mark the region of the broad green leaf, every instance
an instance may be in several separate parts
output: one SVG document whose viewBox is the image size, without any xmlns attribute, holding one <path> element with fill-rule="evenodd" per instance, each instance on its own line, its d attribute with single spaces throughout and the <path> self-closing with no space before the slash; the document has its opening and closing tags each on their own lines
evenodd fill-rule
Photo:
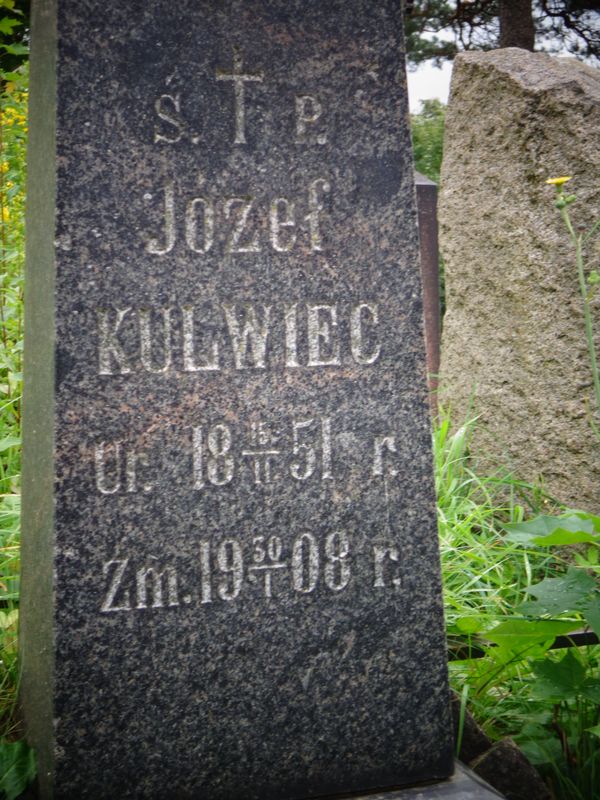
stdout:
<svg viewBox="0 0 600 800">
<path fill-rule="evenodd" d="M 10 742 L 2 741 L 0 745 L 0 788 L 3 792 L 6 800 L 14 800 L 22 793 L 35 777 L 36 769 L 34 752 L 25 741 Z"/>
<path fill-rule="evenodd" d="M 600 516 L 595 515 L 588 512 L 570 509 L 565 516 L 573 515 L 583 520 L 591 521 L 593 525 L 596 532 L 600 533 Z"/>
<path fill-rule="evenodd" d="M 528 587 L 526 591 L 535 597 L 537 601 L 530 601 L 523 604 L 519 607 L 518 611 L 525 614 L 535 616 L 553 615 L 576 611 L 581 613 L 589 602 L 589 595 L 596 587 L 596 580 L 583 570 L 576 567 L 570 567 L 565 576 L 554 578 L 546 578 L 539 583 Z"/>
<path fill-rule="evenodd" d="M 550 534 L 546 536 L 539 536 L 535 537 L 531 540 L 532 544 L 540 546 L 564 546 L 582 543 L 600 543 L 600 535 L 596 534 L 591 534 L 580 530 L 576 531 L 569 531 L 558 528 Z"/>
<path fill-rule="evenodd" d="M 580 542 L 593 542 L 598 539 L 593 535 L 598 529 L 595 524 L 595 518 L 582 512 L 578 512 L 558 517 L 542 515 L 528 521 L 503 525 L 504 529 L 508 532 L 507 539 L 522 544 L 537 544 L 543 546 L 547 546 L 559 544 L 572 544 Z"/>
<path fill-rule="evenodd" d="M 563 756 L 560 740 L 556 737 L 551 737 L 545 732 L 537 738 L 515 737 L 519 746 L 527 757 L 534 765 L 553 764 L 560 764 Z"/>
<path fill-rule="evenodd" d="M 455 626 L 461 633 L 476 633 L 481 631 L 485 628 L 487 620 L 481 617 L 467 616 L 463 617 L 459 617 L 456 621 Z"/>
<path fill-rule="evenodd" d="M 27 46 L 20 44 L 8 45 L 2 44 L 0 47 L 8 53 L 14 55 L 24 55 L 29 53 L 29 49 Z"/>
<path fill-rule="evenodd" d="M 567 634 L 573 630 L 574 622 L 566 620 L 530 620 L 512 619 L 502 623 L 490 631 L 485 633 L 486 638 L 504 648 L 521 652 L 535 645 L 548 642 L 550 644 L 557 636 Z"/>
<path fill-rule="evenodd" d="M 587 604 L 583 610 L 586 621 L 596 635 L 600 638 L 600 594 L 596 593 Z"/>
<path fill-rule="evenodd" d="M 598 737 L 600 737 L 600 724 L 590 728 L 585 729 L 589 732 Z"/>
<path fill-rule="evenodd" d="M 581 694 L 587 699 L 597 705 L 600 705 L 600 683 L 594 678 L 588 678 L 584 683 Z"/>
<path fill-rule="evenodd" d="M 13 28 L 19 26 L 23 24 L 21 20 L 17 20 L 10 18 L 6 17 L 0 19 L 0 33 L 7 35 L 11 34 Z"/>
<path fill-rule="evenodd" d="M 585 679 L 585 670 L 582 664 L 569 650 L 561 660 L 556 661 L 549 658 L 533 663 L 533 671 L 537 679 L 533 687 L 534 694 L 538 697 L 559 701 L 574 698 L 581 693 Z"/>
</svg>

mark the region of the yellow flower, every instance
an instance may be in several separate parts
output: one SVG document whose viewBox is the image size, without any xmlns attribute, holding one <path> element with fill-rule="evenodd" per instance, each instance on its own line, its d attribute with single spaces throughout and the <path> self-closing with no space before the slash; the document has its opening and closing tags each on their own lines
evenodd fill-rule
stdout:
<svg viewBox="0 0 600 800">
<path fill-rule="evenodd" d="M 9 220 L 10 214 L 9 210 L 5 205 L 2 209 L 1 215 L 3 223 L 7 223 Z"/>
<path fill-rule="evenodd" d="M 550 178 L 546 180 L 546 184 L 554 185 L 557 186 L 561 186 L 572 179 L 572 176 L 561 176 L 563 177 Z"/>
</svg>

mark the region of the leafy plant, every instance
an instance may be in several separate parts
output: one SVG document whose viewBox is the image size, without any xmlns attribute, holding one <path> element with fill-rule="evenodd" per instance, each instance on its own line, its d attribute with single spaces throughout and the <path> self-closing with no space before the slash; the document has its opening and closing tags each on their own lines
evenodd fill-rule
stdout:
<svg viewBox="0 0 600 800">
<path fill-rule="evenodd" d="M 508 473 L 483 477 L 469 454 L 469 442 L 476 420 L 472 420 L 451 434 L 450 418 L 442 413 L 435 435 L 436 478 L 447 623 L 450 644 L 468 637 L 472 647 L 485 652 L 484 658 L 455 661 L 450 664 L 450 682 L 492 740 L 511 735 L 550 782 L 557 800 L 584 800 L 600 795 L 600 731 L 598 712 L 600 646 L 578 648 L 568 652 L 551 650 L 555 639 L 587 626 L 598 631 L 598 553 L 600 546 L 600 518 L 580 511 L 566 511 L 535 487 L 514 480 Z M 566 552 L 559 547 L 576 544 L 579 549 Z"/>
<path fill-rule="evenodd" d="M 0 795 L 10 800 L 18 796 L 35 775 L 34 754 L 21 738 L 16 705 L 19 673 L 17 647 L 19 580 L 20 444 L 21 363 L 23 343 L 23 276 L 25 177 L 25 152 L 27 133 L 28 74 L 26 66 L 13 71 L 0 70 L 0 435 Z M 11 17 L 0 21 L 0 31 L 13 30 L 20 22 Z M 14 11 L 10 0 L 0 0 L 0 6 Z M 10 55 L 8 48 L 23 46 L 1 44 L 3 51 Z"/>
<path fill-rule="evenodd" d="M 421 113 L 411 115 L 411 127 L 415 168 L 434 182 L 439 183 L 442 158 L 446 106 L 440 101 L 436 99 L 421 100 Z"/>
<path fill-rule="evenodd" d="M 36 769 L 34 753 L 23 740 L 11 742 L 5 742 L 0 749 L 0 784 L 6 800 L 15 800 L 35 777 Z"/>
<path fill-rule="evenodd" d="M 536 721 L 529 720 L 517 740 L 554 786 L 557 796 L 579 800 L 597 796 L 600 792 L 600 656 L 598 647 L 568 652 L 559 656 L 549 651 L 553 636 L 572 633 L 576 628 L 587 627 L 600 636 L 600 590 L 599 585 L 600 517 L 582 511 L 569 511 L 554 517 L 541 515 L 528 521 L 504 524 L 508 540 L 522 547 L 545 548 L 569 545 L 584 545 L 584 552 L 572 551 L 555 575 L 530 584 L 526 589 L 527 598 L 516 607 L 513 620 L 496 626 L 484 636 L 498 644 L 507 662 L 513 657 L 527 655 L 531 674 L 527 681 L 530 689 L 530 702 L 535 703 L 542 712 Z M 534 653 L 539 645 L 544 653 Z"/>
</svg>

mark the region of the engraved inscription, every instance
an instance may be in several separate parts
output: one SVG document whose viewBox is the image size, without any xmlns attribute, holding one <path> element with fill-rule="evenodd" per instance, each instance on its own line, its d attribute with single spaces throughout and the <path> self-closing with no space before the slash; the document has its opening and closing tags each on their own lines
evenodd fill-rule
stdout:
<svg viewBox="0 0 600 800">
<path fill-rule="evenodd" d="M 271 483 L 287 475 L 300 482 L 306 481 L 314 476 L 322 481 L 332 480 L 332 439 L 330 418 L 324 417 L 319 419 L 291 420 L 291 429 L 281 433 L 275 431 L 263 421 L 251 423 L 249 436 L 241 442 L 239 449 L 230 426 L 221 422 L 207 426 L 196 426 L 192 427 L 193 483 L 195 489 L 201 490 L 211 486 L 225 486 L 241 474 L 249 475 L 252 485 L 259 486 Z"/>
<path fill-rule="evenodd" d="M 396 454 L 397 453 L 395 436 L 389 435 L 375 437 L 373 452 L 373 461 L 372 472 L 373 476 L 384 476 L 384 466 L 386 453 Z M 393 477 L 397 476 L 398 472 L 394 466 L 390 465 L 387 469 L 389 475 Z"/>
<path fill-rule="evenodd" d="M 197 558 L 191 563 L 186 558 L 186 590 L 182 591 L 177 565 L 173 561 L 165 562 L 153 555 L 148 556 L 142 563 L 134 564 L 132 558 L 114 558 L 105 562 L 103 569 L 105 581 L 100 608 L 101 613 L 128 612 L 182 608 L 194 604 L 205 606 L 215 603 L 229 604 L 238 601 L 276 600 L 291 595 L 310 595 L 318 591 L 329 597 L 345 592 L 359 580 L 369 580 L 368 575 L 373 575 L 372 588 L 393 591 L 401 590 L 400 555 L 397 545 L 389 542 L 373 544 L 371 551 L 360 554 L 354 551 L 352 536 L 342 529 L 320 536 L 307 531 L 294 535 L 289 539 L 273 534 L 224 535 L 211 540 L 205 538 L 198 541 Z M 356 570 L 358 557 L 367 560 L 366 569 Z"/>
<path fill-rule="evenodd" d="M 197 104 L 198 98 L 194 96 L 183 97 L 181 87 L 189 88 L 178 79 L 176 71 L 165 79 L 165 90 L 157 96 L 154 102 L 155 121 L 152 133 L 153 144 L 172 145 L 188 140 L 195 145 L 199 143 L 202 137 L 191 129 L 184 109 Z M 248 71 L 244 69 L 244 61 L 241 49 L 234 46 L 232 50 L 232 68 L 218 67 L 210 77 L 218 81 L 231 83 L 233 88 L 233 145 L 247 145 L 246 113 L 247 107 L 246 84 L 262 84 L 267 82 L 263 71 Z M 316 95 L 308 93 L 303 93 L 293 96 L 294 114 L 289 116 L 293 126 L 286 131 L 286 136 L 297 145 L 304 146 L 316 145 L 322 146 L 328 143 L 328 136 L 323 103 Z"/>
<path fill-rule="evenodd" d="M 184 132 L 184 124 L 181 118 L 181 95 L 178 93 L 174 95 L 166 94 L 161 95 L 155 102 L 155 111 L 162 124 L 156 124 L 154 130 L 154 143 L 165 142 L 170 144 L 178 142 L 182 139 Z M 163 134 L 163 130 L 168 131 Z"/>
<path fill-rule="evenodd" d="M 136 453 L 119 442 L 108 443 L 101 442 L 94 447 L 95 481 L 96 488 L 102 495 L 109 495 L 123 493 L 137 493 L 140 489 L 145 493 L 151 492 L 153 487 L 151 483 L 146 481 L 140 482 L 139 475 L 140 467 L 145 468 L 149 467 L 148 455 L 144 452 Z"/>
<path fill-rule="evenodd" d="M 315 157 L 333 142 L 325 91 L 322 86 L 287 91 L 289 105 L 281 120 L 258 105 L 275 86 L 258 67 L 245 65 L 242 50 L 233 46 L 230 66 L 209 65 L 209 94 L 222 108 L 204 110 L 200 130 L 221 112 L 226 126 L 231 119 L 231 138 L 214 166 L 199 150 L 197 162 L 214 183 L 201 174 L 192 190 L 175 161 L 155 172 L 157 185 L 141 197 L 146 220 L 139 226 L 136 255 L 166 274 L 176 256 L 198 270 L 195 285 L 179 306 L 169 292 L 150 292 L 143 297 L 164 297 L 163 304 L 134 307 L 132 302 L 97 309 L 97 371 L 100 377 L 150 375 L 141 383 L 173 385 L 179 373 L 197 376 L 203 384 L 183 379 L 189 422 L 163 429 L 164 442 L 173 430 L 181 439 L 166 446 L 162 468 L 149 455 L 124 441 L 108 440 L 94 443 L 88 463 L 101 504 L 144 503 L 144 494 L 155 492 L 174 457 L 185 459 L 176 472 L 187 469 L 180 491 L 192 494 L 200 513 L 188 516 L 196 557 L 153 554 L 105 555 L 97 602 L 101 613 L 151 614 L 162 609 L 183 613 L 190 604 L 208 611 L 211 604 L 234 610 L 244 603 L 321 596 L 331 603 L 342 593 L 359 587 L 367 594 L 402 590 L 401 555 L 398 545 L 375 532 L 366 545 L 343 508 L 320 530 L 318 520 L 297 530 L 298 519 L 274 533 L 265 515 L 265 530 L 248 528 L 254 508 L 263 508 L 285 480 L 298 499 L 340 497 L 342 480 L 371 482 L 369 503 L 377 500 L 399 474 L 406 431 L 389 432 L 384 414 L 374 436 L 356 411 L 344 432 L 345 411 L 334 418 L 331 397 L 318 409 L 299 401 L 296 408 L 272 409 L 261 389 L 277 380 L 288 381 L 292 398 L 299 370 L 316 369 L 315 385 L 323 386 L 328 373 L 334 382 L 367 378 L 367 369 L 392 362 L 391 334 L 395 324 L 384 304 L 354 293 L 354 283 L 336 279 L 344 230 L 332 231 L 331 221 L 346 208 L 336 194 L 343 184 L 335 182 L 336 168 L 317 167 Z M 200 144 L 198 97 L 186 98 L 187 85 L 175 83 L 175 71 L 148 101 L 152 118 L 146 136 L 156 145 Z M 292 188 L 262 182 L 270 164 L 246 163 L 243 181 L 231 173 L 234 164 L 251 156 L 244 146 L 254 139 L 256 122 L 274 126 L 268 135 L 305 156 L 305 169 L 291 169 L 306 181 Z M 240 406 L 213 405 L 213 399 L 229 382 L 241 396 Z M 220 514 L 234 496 L 251 496 L 249 515 Z M 321 280 L 316 274 L 331 256 L 338 266 Z M 243 378 L 250 378 L 253 399 L 244 406 Z M 251 297 L 240 300 L 238 287 L 244 285 Z M 341 286 L 333 299 L 325 287 Z M 232 280 L 243 267 L 244 283 Z M 151 466 L 156 469 L 156 482 L 149 480 Z M 223 529 L 213 530 L 219 518 Z"/>
<path fill-rule="evenodd" d="M 146 252 L 155 256 L 164 256 L 171 253 L 181 238 L 189 252 L 208 255 L 218 244 L 226 254 L 244 254 L 261 252 L 267 246 L 277 253 L 291 253 L 307 245 L 312 253 L 323 252 L 325 237 L 324 217 L 326 210 L 326 198 L 331 192 L 331 183 L 323 178 L 317 178 L 308 185 L 302 197 L 295 199 L 281 196 L 264 200 L 252 195 L 215 198 L 207 190 L 203 195 L 187 199 L 178 196 L 174 181 L 169 181 L 163 186 L 157 199 L 153 193 L 144 194 L 144 201 L 160 208 L 158 232 L 142 234 Z"/>
<path fill-rule="evenodd" d="M 399 554 L 398 548 L 394 545 L 373 545 L 374 588 L 398 588 L 402 585 L 398 570 Z"/>
<path fill-rule="evenodd" d="M 314 141 L 319 145 L 323 145 L 327 143 L 327 134 L 321 125 L 317 123 L 321 120 L 323 110 L 322 105 L 316 97 L 309 95 L 300 95 L 295 97 L 296 125 L 296 142 L 302 144 L 309 143 Z"/>
<path fill-rule="evenodd" d="M 219 81 L 232 81 L 234 90 L 234 101 L 235 131 L 234 144 L 246 144 L 245 127 L 245 84 L 248 82 L 255 82 L 262 83 L 264 76 L 262 72 L 254 73 L 247 73 L 243 72 L 243 59 L 240 49 L 233 47 L 233 68 L 230 73 L 218 67 L 215 78 Z"/>
<path fill-rule="evenodd" d="M 173 249 L 176 237 L 175 228 L 174 184 L 171 181 L 164 186 L 164 218 L 163 222 L 164 232 L 161 239 L 151 238 L 147 241 L 146 246 L 147 252 L 157 255 L 164 255 L 168 253 Z M 152 200 L 152 195 L 146 193 L 145 200 Z"/>
<path fill-rule="evenodd" d="M 300 594 L 311 594 L 320 586 L 330 593 L 339 593 L 348 587 L 352 579 L 350 538 L 345 532 L 334 532 L 327 535 L 321 544 L 314 534 L 304 533 L 294 538 L 290 546 L 286 546 L 280 536 L 253 536 L 249 550 L 237 539 L 226 539 L 215 545 L 207 541 L 200 542 L 200 573 L 203 583 L 201 593 L 202 603 L 210 603 L 219 599 L 228 602 L 249 591 L 254 583 L 263 597 L 269 599 L 289 591 Z"/>
<path fill-rule="evenodd" d="M 332 419 L 315 411 L 314 416 L 292 416 L 283 421 L 281 413 L 274 411 L 271 419 L 256 417 L 233 425 L 226 421 L 226 417 L 183 428 L 180 452 L 191 467 L 191 485 L 194 490 L 207 492 L 239 481 L 251 491 L 258 491 L 282 480 L 298 484 L 344 480 L 347 464 L 358 461 L 364 481 L 396 478 L 401 472 L 398 464 L 399 456 L 395 434 L 366 436 L 358 446 L 354 436 L 352 448 L 348 447 L 346 433 L 341 427 L 341 418 L 335 421 L 335 438 L 332 432 Z M 125 443 L 115 440 L 108 442 L 101 441 L 93 446 L 93 475 L 96 492 L 107 498 L 154 492 L 157 482 L 152 476 L 164 474 L 166 467 L 157 461 L 155 454 L 163 449 L 154 445 L 152 456 Z"/>
<path fill-rule="evenodd" d="M 244 253 L 259 252 L 260 248 L 258 240 L 258 233 L 255 229 L 249 236 L 248 233 L 250 212 L 253 208 L 253 198 L 248 199 L 235 197 L 226 201 L 224 206 L 225 218 L 234 221 L 232 232 L 227 239 L 226 248 L 226 252 L 231 253 Z"/>
<path fill-rule="evenodd" d="M 128 375 L 135 373 L 163 374 L 216 372 L 224 369 L 245 370 L 264 370 L 281 365 L 288 369 L 333 367 L 348 363 L 372 367 L 382 357 L 379 305 L 369 302 L 360 302 L 353 306 L 340 307 L 335 303 L 298 303 L 277 305 L 254 304 L 234 305 L 225 303 L 208 309 L 191 306 L 135 309 L 129 307 L 112 310 L 102 309 L 97 312 L 98 373 L 105 376 Z M 394 452 L 392 444 L 383 442 L 378 446 Z M 374 469 L 378 469 L 382 456 L 376 452 Z"/>
<path fill-rule="evenodd" d="M 114 559 L 104 563 L 103 572 L 108 581 L 107 586 L 100 610 L 104 613 L 123 611 L 129 611 L 136 609 L 175 607 L 179 605 L 177 572 L 172 565 L 164 566 L 158 564 L 158 559 L 152 555 L 147 558 L 150 563 L 136 568 L 130 564 L 130 559 Z"/>
<path fill-rule="evenodd" d="M 182 141 L 188 140 L 193 144 L 198 144 L 200 136 L 191 129 L 184 115 L 182 92 L 178 90 L 177 85 L 181 86 L 181 82 L 176 69 L 165 79 L 165 90 L 158 96 L 154 102 L 155 121 L 153 129 L 153 143 L 161 145 L 172 145 Z"/>
</svg>

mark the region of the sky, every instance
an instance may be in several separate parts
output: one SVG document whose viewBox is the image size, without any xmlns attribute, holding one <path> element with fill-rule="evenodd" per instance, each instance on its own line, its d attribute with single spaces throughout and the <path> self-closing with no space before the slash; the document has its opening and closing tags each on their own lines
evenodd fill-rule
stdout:
<svg viewBox="0 0 600 800">
<path fill-rule="evenodd" d="M 441 69 L 434 67 L 429 63 L 422 64 L 416 71 L 407 73 L 409 97 L 409 104 L 411 113 L 418 113 L 420 109 L 420 100 L 438 98 L 446 104 L 448 97 L 452 67 L 451 62 L 445 62 Z"/>
</svg>

